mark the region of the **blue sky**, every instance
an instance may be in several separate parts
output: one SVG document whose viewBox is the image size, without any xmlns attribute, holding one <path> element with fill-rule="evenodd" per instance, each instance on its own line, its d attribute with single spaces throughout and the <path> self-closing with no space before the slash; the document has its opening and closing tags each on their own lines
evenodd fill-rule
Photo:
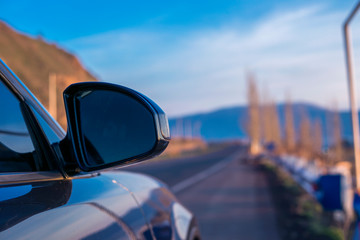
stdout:
<svg viewBox="0 0 360 240">
<path fill-rule="evenodd" d="M 312 102 L 327 107 L 336 100 L 340 108 L 347 108 L 348 104 L 346 79 L 341 34 L 341 24 L 356 1 L 266 1 L 103 1 L 96 3 L 92 1 L 8 1 L 0 0 L 1 18 L 19 31 L 35 36 L 39 34 L 76 54 L 87 68 L 102 80 L 125 85 L 144 93 L 153 99 L 171 116 L 207 111 L 221 107 L 246 103 L 246 72 L 251 71 L 255 74 L 261 89 L 268 88 L 275 101 L 283 101 L 287 92 L 291 92 L 292 100 Z M 356 52 L 360 52 L 360 31 L 355 28 L 353 33 Z M 353 26 L 360 26 L 356 21 Z"/>
</svg>

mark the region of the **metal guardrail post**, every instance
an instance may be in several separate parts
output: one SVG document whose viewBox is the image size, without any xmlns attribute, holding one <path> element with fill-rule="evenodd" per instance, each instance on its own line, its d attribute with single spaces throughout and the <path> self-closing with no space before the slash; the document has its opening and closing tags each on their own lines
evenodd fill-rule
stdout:
<svg viewBox="0 0 360 240">
<path fill-rule="evenodd" d="M 353 62 L 351 38 L 349 26 L 350 22 L 358 11 L 360 7 L 360 0 L 345 21 L 343 27 L 345 50 L 346 63 L 348 82 L 349 93 L 351 112 L 353 132 L 354 152 L 355 160 L 356 182 L 356 189 L 360 191 L 360 155 L 359 126 L 358 111 L 356 102 L 355 87 L 355 76 L 353 66 Z"/>
</svg>

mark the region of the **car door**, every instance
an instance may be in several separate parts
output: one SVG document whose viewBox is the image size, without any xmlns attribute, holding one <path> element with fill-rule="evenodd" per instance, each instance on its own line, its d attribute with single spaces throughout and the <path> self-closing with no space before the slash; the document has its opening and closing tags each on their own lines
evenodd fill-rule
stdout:
<svg viewBox="0 0 360 240">
<path fill-rule="evenodd" d="M 132 239 L 152 239 L 152 233 L 141 209 L 127 189 L 101 174 L 80 174 L 75 177 L 68 177 L 63 170 L 63 160 L 59 144 L 64 135 L 52 126 L 53 122 L 49 121 L 49 117 L 45 115 L 41 106 L 36 104 L 35 99 L 30 99 L 31 95 L 23 90 L 14 88 L 15 84 L 3 76 L 0 82 L 0 239 Z M 70 163 L 76 159 L 68 159 Z"/>
</svg>

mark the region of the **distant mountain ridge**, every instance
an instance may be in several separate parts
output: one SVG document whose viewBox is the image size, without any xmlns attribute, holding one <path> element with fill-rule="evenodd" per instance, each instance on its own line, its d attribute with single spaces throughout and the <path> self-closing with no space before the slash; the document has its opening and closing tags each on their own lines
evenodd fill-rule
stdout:
<svg viewBox="0 0 360 240">
<path fill-rule="evenodd" d="M 57 74 L 57 86 L 58 120 L 62 126 L 66 126 L 66 120 L 62 98 L 62 92 L 66 86 L 74 82 L 87 81 L 98 81 L 93 75 L 83 67 L 77 57 L 59 47 L 55 44 L 47 42 L 42 37 L 34 38 L 20 33 L 4 22 L 0 20 L 0 57 L 30 89 L 47 108 L 48 102 L 49 74 Z M 245 129 L 247 116 L 247 106 L 237 106 L 235 107 L 224 108 L 207 113 L 203 113 L 170 119 L 169 123 L 173 136 L 180 135 L 190 135 L 190 128 L 193 135 L 199 136 L 203 137 L 206 141 L 217 141 L 233 139 L 246 138 L 247 136 Z M 298 129 L 300 124 L 300 117 L 303 111 L 307 112 L 311 121 L 318 119 L 322 122 L 323 138 L 327 139 L 327 116 L 331 111 L 312 104 L 300 103 L 294 105 L 294 116 L 296 129 Z M 341 125 L 343 138 L 350 140 L 352 139 L 351 117 L 349 112 L 340 112 Z M 284 103 L 277 106 L 281 126 L 284 126 Z"/>
<path fill-rule="evenodd" d="M 243 139 L 248 137 L 245 128 L 248 114 L 247 113 L 247 106 L 234 106 L 236 107 L 223 108 L 207 113 L 195 114 L 182 117 L 172 118 L 169 121 L 171 132 L 173 136 L 186 135 L 190 135 L 190 131 L 196 136 L 200 135 L 207 141 L 218 141 L 236 139 Z M 313 122 L 317 119 L 321 122 L 323 138 L 332 141 L 331 136 L 329 136 L 329 117 L 332 113 L 332 111 L 312 104 L 302 103 L 294 103 L 293 108 L 295 128 L 298 134 L 299 131 L 301 116 L 304 112 L 307 114 L 311 122 Z M 352 136 L 351 117 L 350 112 L 345 112 L 343 111 L 339 113 L 341 123 L 342 137 L 347 140 L 352 141 Z M 282 134 L 284 133 L 285 119 L 285 104 L 278 104 L 277 108 Z"/>
<path fill-rule="evenodd" d="M 62 98 L 62 92 L 66 86 L 74 82 L 87 81 L 98 81 L 93 75 L 83 67 L 77 57 L 60 48 L 55 44 L 46 42 L 42 37 L 35 38 L 22 34 L 15 30 L 6 23 L 0 20 L 0 57 L 15 73 L 47 108 L 48 102 L 49 74 L 57 74 L 58 102 L 58 114 L 60 123 L 64 126 L 66 121 Z"/>
</svg>

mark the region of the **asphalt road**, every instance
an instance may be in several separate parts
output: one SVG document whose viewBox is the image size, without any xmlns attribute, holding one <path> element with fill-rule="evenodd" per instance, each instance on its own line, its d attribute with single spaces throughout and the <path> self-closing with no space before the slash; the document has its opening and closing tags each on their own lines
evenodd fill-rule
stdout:
<svg viewBox="0 0 360 240">
<path fill-rule="evenodd" d="M 151 175 L 167 183 L 182 203 L 195 214 L 199 223 L 202 236 L 204 240 L 211 239 L 279 239 L 276 224 L 275 208 L 273 207 L 265 176 L 253 166 L 245 163 L 244 158 L 246 156 L 244 147 L 233 145 L 219 151 L 199 156 L 158 161 L 154 162 L 150 161 L 123 169 L 125 170 L 139 172 Z"/>
</svg>

